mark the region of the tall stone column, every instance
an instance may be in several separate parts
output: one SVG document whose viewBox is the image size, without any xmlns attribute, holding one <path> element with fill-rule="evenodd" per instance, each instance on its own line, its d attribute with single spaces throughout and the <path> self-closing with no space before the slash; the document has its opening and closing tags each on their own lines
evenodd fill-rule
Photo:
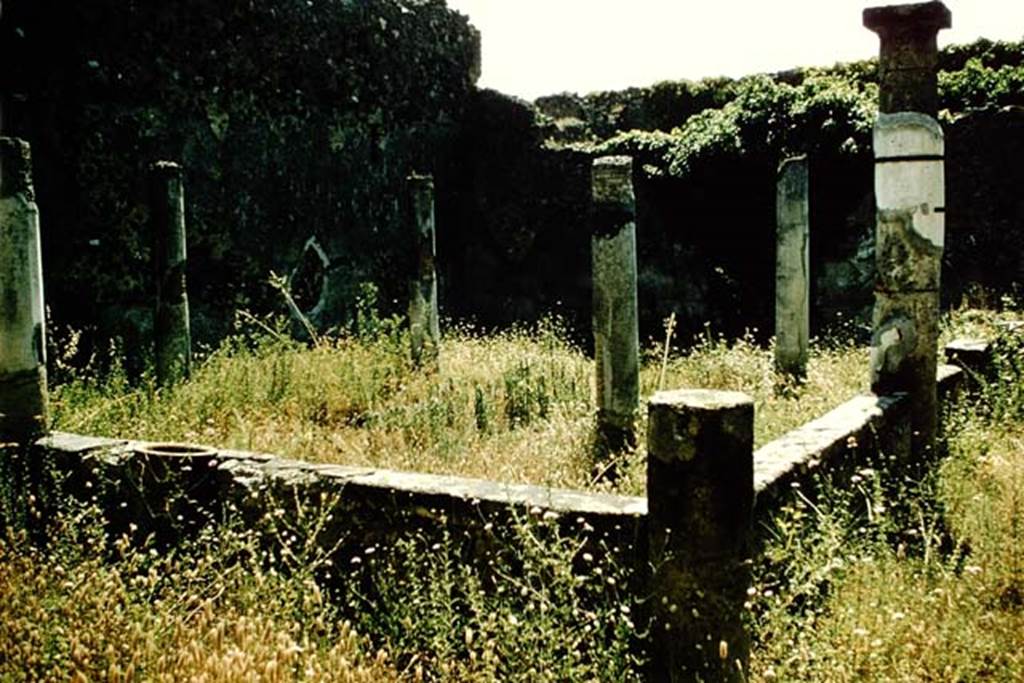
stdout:
<svg viewBox="0 0 1024 683">
<path fill-rule="evenodd" d="M 437 366 L 440 340 L 437 282 L 436 275 L 436 239 L 433 176 L 412 174 L 408 179 L 413 227 L 413 242 L 415 247 L 417 270 L 410 283 L 410 297 L 409 310 L 411 353 L 413 361 L 417 366 L 426 365 Z"/>
<path fill-rule="evenodd" d="M 38 209 L 35 203 L 31 174 L 31 156 L 28 142 L 10 138 L 0 138 L 0 440 L 26 441 L 46 430 L 48 416 L 48 401 L 45 358 L 45 320 Z"/>
<path fill-rule="evenodd" d="M 871 383 L 874 393 L 907 392 L 911 397 L 912 451 L 919 456 L 928 454 L 934 447 L 938 424 L 936 382 L 940 276 L 945 221 L 943 132 L 934 117 L 937 107 L 936 78 L 937 51 L 936 32 L 951 25 L 950 12 L 940 1 L 865 9 L 863 24 L 880 35 L 880 114 L 874 129 L 875 187 L 877 209 L 875 302 L 871 356 Z"/>
<path fill-rule="evenodd" d="M 632 158 L 623 156 L 597 158 L 592 164 L 593 221 L 592 226 L 592 264 L 593 302 L 592 323 L 595 345 L 596 387 L 598 415 L 598 431 L 607 448 L 616 450 L 636 444 L 635 425 L 639 403 L 639 351 L 635 201 L 632 182 Z"/>
<path fill-rule="evenodd" d="M 881 112 L 917 111 L 935 117 L 938 107 L 937 84 L 937 34 L 940 29 L 951 27 L 951 13 L 943 3 L 938 1 L 867 8 L 863 12 L 863 25 L 880 36 L 879 76 L 879 104 Z"/>
<path fill-rule="evenodd" d="M 751 581 L 749 558 L 754 495 L 753 454 L 753 400 L 739 392 L 702 390 L 660 391 L 649 400 L 647 480 L 649 559 L 654 573 L 651 587 L 651 681 L 746 681 L 749 673 L 749 639 L 743 626 L 743 607 Z"/>
<path fill-rule="evenodd" d="M 0 90 L 0 134 L 1 136 L 4 130 L 4 101 L 7 94 Z M 0 20 L 2 20 L 3 10 L 2 0 L 0 0 Z"/>
<path fill-rule="evenodd" d="M 782 161 L 778 176 L 776 213 L 777 218 L 776 289 L 775 314 L 775 364 L 777 372 L 797 378 L 806 377 L 809 342 L 809 226 L 808 167 L 806 155 Z"/>
<path fill-rule="evenodd" d="M 878 394 L 906 392 L 911 395 L 912 450 L 915 454 L 925 454 L 933 447 L 937 428 L 937 392 L 936 378 L 941 260 L 944 242 L 944 190 L 943 133 L 937 121 L 922 113 L 881 114 L 874 129 L 875 171 L 875 191 L 877 203 L 875 301 L 871 355 L 871 390 Z"/>
<path fill-rule="evenodd" d="M 187 253 L 182 172 L 178 164 L 161 160 L 150 167 L 150 221 L 155 243 L 156 300 L 154 326 L 157 382 L 162 385 L 172 384 L 190 375 L 192 354 L 186 276 Z"/>
</svg>

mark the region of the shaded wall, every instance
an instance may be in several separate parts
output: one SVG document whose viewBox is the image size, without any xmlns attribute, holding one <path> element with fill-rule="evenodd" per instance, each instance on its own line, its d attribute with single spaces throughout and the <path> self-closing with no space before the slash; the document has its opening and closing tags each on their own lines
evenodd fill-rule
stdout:
<svg viewBox="0 0 1024 683">
<path fill-rule="evenodd" d="M 97 326 L 146 349 L 152 288 L 144 170 L 153 159 L 177 159 L 185 165 L 190 241 L 190 293 L 196 339 L 211 342 L 229 330 L 234 310 L 285 311 L 280 296 L 267 283 L 270 272 L 295 275 L 294 296 L 323 328 L 351 320 L 363 282 L 375 282 L 383 313 L 403 312 L 411 254 L 406 245 L 405 177 L 412 169 L 436 175 L 441 313 L 497 326 L 558 313 L 568 318 L 583 341 L 590 337 L 590 163 L 597 154 L 628 153 L 636 159 L 641 337 L 659 338 L 664 318 L 675 311 L 683 344 L 706 327 L 732 336 L 754 327 L 763 339 L 772 334 L 775 170 L 786 154 L 807 153 L 811 164 L 812 325 L 816 331 L 850 319 L 865 324 L 872 300 L 874 215 L 870 139 L 876 76 L 874 61 L 742 79 L 668 83 L 614 93 L 550 96 L 532 104 L 473 86 L 479 70 L 479 36 L 466 19 L 437 0 L 422 1 L 186 0 L 172 4 L 124 0 L 6 0 L 0 31 L 0 90 L 6 97 L 4 130 L 32 142 L 43 225 L 48 299 L 56 322 Z M 940 83 L 948 137 L 948 248 L 944 278 L 946 303 L 956 303 L 979 282 L 996 299 L 1020 280 L 1024 157 L 1021 153 L 1024 56 L 1021 45 L 983 42 L 942 51 Z M 326 262 L 305 247 L 312 236 L 323 248 Z"/>
<path fill-rule="evenodd" d="M 173 2 L 130 0 L 6 0 L 0 30 L 0 92 L 9 93 L 4 132 L 29 139 L 35 155 L 35 177 L 42 214 L 48 297 L 56 320 L 78 325 L 98 324 L 130 336 L 145 331 L 152 285 L 143 170 L 155 159 L 179 160 L 185 169 L 193 327 L 199 340 L 212 340 L 227 330 L 234 308 L 278 309 L 281 298 L 266 284 L 271 269 L 285 275 L 299 264 L 303 245 L 314 235 L 329 256 L 328 270 L 296 291 L 307 310 L 325 298 L 320 324 L 333 325 L 349 316 L 359 281 L 376 280 L 386 301 L 404 295 L 404 254 L 395 250 L 403 227 L 403 178 L 412 170 L 430 172 L 444 163 L 479 69 L 479 37 L 466 18 L 447 9 L 443 1 L 354 0 L 308 3 L 303 0 L 184 0 Z"/>
</svg>

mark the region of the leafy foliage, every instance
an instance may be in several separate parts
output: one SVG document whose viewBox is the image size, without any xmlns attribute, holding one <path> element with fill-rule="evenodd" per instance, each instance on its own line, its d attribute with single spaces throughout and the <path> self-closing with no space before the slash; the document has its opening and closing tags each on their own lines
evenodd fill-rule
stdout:
<svg viewBox="0 0 1024 683">
<path fill-rule="evenodd" d="M 681 126 L 667 133 L 632 131 L 620 134 L 595 148 L 594 154 L 626 153 L 635 155 L 653 175 L 680 178 L 699 177 L 726 164 L 749 164 L 753 159 L 766 156 L 775 159 L 805 153 L 821 155 L 856 155 L 868 148 L 871 127 L 877 105 L 877 90 L 874 86 L 858 84 L 820 71 L 808 74 L 796 87 L 763 75 L 745 79 L 734 86 L 735 97 L 721 108 L 707 109 L 691 117 Z"/>
</svg>

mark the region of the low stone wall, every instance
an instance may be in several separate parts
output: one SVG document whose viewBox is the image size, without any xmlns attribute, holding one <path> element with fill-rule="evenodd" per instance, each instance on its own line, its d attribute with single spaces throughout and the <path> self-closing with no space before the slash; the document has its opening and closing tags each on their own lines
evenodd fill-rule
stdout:
<svg viewBox="0 0 1024 683">
<path fill-rule="evenodd" d="M 821 417 L 807 423 L 758 449 L 754 457 L 755 515 L 767 519 L 786 501 L 793 486 L 805 486 L 814 475 L 829 472 L 848 474 L 866 465 L 866 456 L 879 453 L 902 458 L 909 453 L 908 399 L 905 395 L 885 396 L 861 395 L 850 400 Z"/>
<path fill-rule="evenodd" d="M 195 455 L 168 456 L 156 462 L 146 452 L 157 444 L 76 435 L 56 432 L 33 444 L 35 462 L 49 463 L 62 477 L 69 493 L 100 504 L 110 515 L 117 534 L 132 525 L 163 539 L 189 526 L 223 518 L 230 507 L 251 521 L 271 510 L 331 502 L 335 527 L 327 537 L 348 539 L 337 547 L 344 560 L 369 545 L 424 526 L 446 524 L 473 540 L 485 526 L 538 517 L 557 520 L 564 532 L 600 542 L 617 553 L 616 562 L 634 567 L 637 558 L 645 557 L 647 498 L 503 483 L 459 477 L 336 465 L 317 465 L 261 453 L 227 450 L 205 451 Z M 808 486 L 815 475 L 848 476 L 872 462 L 875 455 L 903 460 L 911 456 L 907 396 L 861 395 L 754 451 L 755 518 L 767 519 L 786 501 L 793 485 Z M 942 365 L 937 379 L 940 396 L 952 396 L 967 378 L 964 370 L 953 365 Z"/>
<path fill-rule="evenodd" d="M 34 443 L 32 458 L 52 466 L 67 492 L 83 500 L 97 503 L 109 515 L 112 533 L 153 534 L 160 545 L 199 526 L 237 515 L 249 526 L 269 513 L 285 516 L 303 514 L 302 509 L 322 509 L 330 514 L 330 523 L 319 530 L 319 541 L 336 553 L 335 562 L 347 562 L 368 547 L 417 530 L 446 526 L 454 538 L 464 535 L 469 552 L 488 545 L 487 537 L 496 527 L 533 518 L 556 521 L 563 532 L 594 541 L 593 555 L 607 547 L 621 565 L 633 566 L 637 547 L 644 547 L 647 499 L 434 475 L 335 465 L 317 465 L 259 453 L 196 448 L 196 454 L 153 457 L 149 451 L 162 448 L 159 444 L 54 433 Z"/>
</svg>

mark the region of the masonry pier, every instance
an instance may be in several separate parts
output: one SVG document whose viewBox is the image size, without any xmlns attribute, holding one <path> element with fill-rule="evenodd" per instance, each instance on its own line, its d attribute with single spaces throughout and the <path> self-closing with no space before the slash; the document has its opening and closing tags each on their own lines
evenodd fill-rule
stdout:
<svg viewBox="0 0 1024 683">
<path fill-rule="evenodd" d="M 876 394 L 908 393 L 911 398 L 912 450 L 918 458 L 933 450 L 938 426 L 936 384 L 940 275 L 945 229 L 944 140 L 942 129 L 935 119 L 936 95 L 937 30 L 951 26 L 950 13 L 940 1 L 869 9 L 864 10 L 864 25 L 880 35 L 880 112 L 873 134 L 875 161 L 875 190 L 877 207 L 875 299 L 871 361 L 871 387 Z"/>
<path fill-rule="evenodd" d="M 592 165 L 592 191 L 593 203 L 592 232 L 593 302 L 592 323 L 594 336 L 598 418 L 598 432 L 606 447 L 613 451 L 636 444 L 635 423 L 639 406 L 639 336 L 638 325 L 635 202 L 632 179 L 632 158 L 623 156 L 597 158 Z"/>
<path fill-rule="evenodd" d="M 174 162 L 160 161 L 150 166 L 150 218 L 155 244 L 156 299 L 154 323 L 156 368 L 157 382 L 162 385 L 172 384 L 190 375 L 192 356 L 189 311 L 187 295 L 186 270 L 187 261 L 184 198 L 181 167 Z"/>
<path fill-rule="evenodd" d="M 31 153 L 28 143 L 18 139 L 0 137 L 0 441 L 28 441 L 46 430 L 48 416 L 48 403 L 45 348 L 46 342 L 39 218 L 31 176 Z"/>
<path fill-rule="evenodd" d="M 408 177 L 408 189 L 410 198 L 416 259 L 416 272 L 410 283 L 409 315 L 412 359 L 417 366 L 436 366 L 438 361 L 440 338 L 437 282 L 436 275 L 436 237 L 434 203 L 434 185 L 432 176 L 414 174 Z"/>
<path fill-rule="evenodd" d="M 809 240 L 808 162 L 806 156 L 785 159 L 780 166 L 778 176 L 776 213 L 777 217 L 777 228 L 775 320 L 775 365 L 778 373 L 798 379 L 806 377 L 809 347 Z"/>
<path fill-rule="evenodd" d="M 649 554 L 654 574 L 652 586 L 652 681 L 745 681 L 748 674 L 749 640 L 742 623 L 743 606 L 750 583 L 750 543 L 754 495 L 753 400 L 739 392 L 701 390 L 658 391 L 649 401 L 647 484 Z"/>
</svg>

